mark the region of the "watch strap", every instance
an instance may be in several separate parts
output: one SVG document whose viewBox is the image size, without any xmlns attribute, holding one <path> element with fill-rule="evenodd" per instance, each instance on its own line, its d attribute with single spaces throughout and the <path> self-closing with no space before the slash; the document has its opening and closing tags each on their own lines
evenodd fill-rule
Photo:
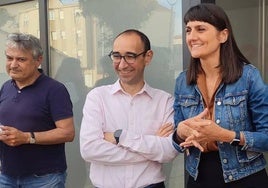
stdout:
<svg viewBox="0 0 268 188">
<path fill-rule="evenodd" d="M 122 129 L 118 129 L 120 130 L 116 130 L 114 133 L 114 137 L 116 141 L 116 145 L 117 144 L 119 143 L 119 139 L 121 135 L 122 131 Z"/>
<path fill-rule="evenodd" d="M 31 136 L 31 137 L 35 139 L 35 137 L 34 132 L 30 132 Z"/>
<path fill-rule="evenodd" d="M 235 131 L 235 137 L 231 142 L 230 144 L 234 146 L 238 146 L 240 142 L 240 131 Z"/>
</svg>

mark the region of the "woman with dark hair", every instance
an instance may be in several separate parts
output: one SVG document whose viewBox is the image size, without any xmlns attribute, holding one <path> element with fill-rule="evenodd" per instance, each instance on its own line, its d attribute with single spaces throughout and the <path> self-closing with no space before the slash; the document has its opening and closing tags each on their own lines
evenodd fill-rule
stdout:
<svg viewBox="0 0 268 188">
<path fill-rule="evenodd" d="M 216 5 L 212 4 L 200 4 L 189 9 L 185 15 L 184 20 L 186 27 L 186 40 L 191 56 L 191 60 L 189 65 L 189 69 L 181 73 L 176 80 L 174 108 L 175 111 L 174 118 L 177 129 L 173 136 L 173 145 L 178 151 L 186 153 L 186 168 L 189 174 L 187 188 L 258 188 L 267 187 L 268 183 L 268 178 L 265 169 L 266 163 L 262 152 L 268 151 L 268 87 L 264 82 L 260 75 L 259 71 L 249 62 L 241 52 L 236 44 L 228 17 L 222 9 Z"/>
</svg>

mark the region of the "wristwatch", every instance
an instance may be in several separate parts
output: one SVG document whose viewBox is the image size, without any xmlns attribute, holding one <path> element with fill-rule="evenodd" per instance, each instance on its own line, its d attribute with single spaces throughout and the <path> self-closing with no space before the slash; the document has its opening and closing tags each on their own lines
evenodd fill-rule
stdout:
<svg viewBox="0 0 268 188">
<path fill-rule="evenodd" d="M 35 144 L 36 142 L 36 141 L 35 137 L 34 132 L 30 132 L 30 139 L 29 143 L 31 144 Z"/>
<path fill-rule="evenodd" d="M 119 129 L 114 132 L 114 137 L 116 141 L 116 145 L 117 144 L 119 143 L 119 139 L 121 135 L 122 131 L 122 129 Z"/>
<path fill-rule="evenodd" d="M 235 138 L 229 143 L 233 146 L 238 146 L 240 142 L 240 131 L 235 131 Z"/>
</svg>

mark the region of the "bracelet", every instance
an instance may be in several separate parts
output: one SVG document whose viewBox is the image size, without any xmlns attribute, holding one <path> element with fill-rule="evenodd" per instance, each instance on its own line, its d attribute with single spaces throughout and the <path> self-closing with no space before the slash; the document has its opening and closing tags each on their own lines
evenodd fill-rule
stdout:
<svg viewBox="0 0 268 188">
<path fill-rule="evenodd" d="M 173 135 L 173 139 L 178 145 L 183 142 L 185 141 L 181 138 L 179 136 L 177 133 L 177 129 L 175 129 L 175 131 Z"/>
</svg>

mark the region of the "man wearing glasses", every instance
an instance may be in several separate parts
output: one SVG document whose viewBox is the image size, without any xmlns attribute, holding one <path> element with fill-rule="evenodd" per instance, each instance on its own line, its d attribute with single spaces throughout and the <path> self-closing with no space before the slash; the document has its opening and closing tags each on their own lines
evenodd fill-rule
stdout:
<svg viewBox="0 0 268 188">
<path fill-rule="evenodd" d="M 4 83 L 0 92 L 0 120 L 1 124 L 0 143 L 0 158 L 1 162 L 0 177 L 0 188 L 12 188 L 16 187 L 29 188 L 65 188 L 66 170 L 67 169 L 65 154 L 64 143 L 74 140 L 74 130 L 72 106 L 69 94 L 64 85 L 43 74 L 38 67 L 41 65 L 43 52 L 39 40 L 32 35 L 19 33 L 11 33 L 7 38 L 5 54 L 6 56 L 6 69 L 11 79 Z"/>
<path fill-rule="evenodd" d="M 171 135 L 173 131 L 173 97 L 164 91 L 150 87 L 144 80 L 144 70 L 150 63 L 153 56 L 153 52 L 150 46 L 150 42 L 146 35 L 137 30 L 126 30 L 118 35 L 114 40 L 113 49 L 109 56 L 112 61 L 114 69 L 117 74 L 119 79 L 112 85 L 100 86 L 90 91 L 87 96 L 83 111 L 83 116 L 80 134 L 80 148 L 82 157 L 90 166 L 90 179 L 95 187 L 104 188 L 112 188 L 116 187 L 125 188 L 141 187 L 152 188 L 165 188 L 164 184 L 165 176 L 162 171 L 162 164 L 171 161 L 176 157 L 177 153 L 172 146 Z"/>
</svg>

